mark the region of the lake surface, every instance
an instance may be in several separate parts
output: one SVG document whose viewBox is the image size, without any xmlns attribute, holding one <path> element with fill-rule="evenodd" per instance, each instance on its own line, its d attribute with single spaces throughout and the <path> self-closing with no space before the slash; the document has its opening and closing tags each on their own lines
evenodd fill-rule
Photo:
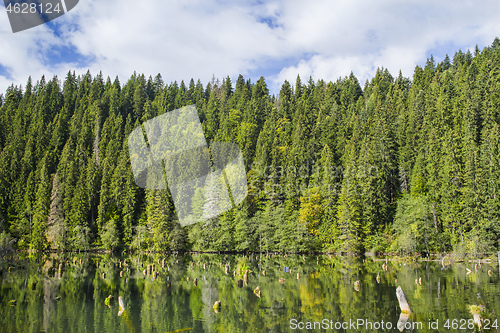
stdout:
<svg viewBox="0 0 500 333">
<path fill-rule="evenodd" d="M 105 254 L 3 254 L 0 263 L 0 332 L 272 332 L 398 332 L 397 323 L 401 315 L 395 288 L 402 286 L 412 311 L 403 332 L 474 332 L 469 304 L 483 307 L 482 316 L 489 320 L 489 332 L 499 332 L 495 322 L 500 311 L 500 284 L 498 264 L 452 263 L 387 261 L 368 257 L 364 259 L 355 257 L 280 255 L 217 255 L 213 254 L 183 255 L 160 254 L 125 256 L 116 256 Z M 220 308 L 214 306 L 215 301 L 221 301 Z"/>
</svg>

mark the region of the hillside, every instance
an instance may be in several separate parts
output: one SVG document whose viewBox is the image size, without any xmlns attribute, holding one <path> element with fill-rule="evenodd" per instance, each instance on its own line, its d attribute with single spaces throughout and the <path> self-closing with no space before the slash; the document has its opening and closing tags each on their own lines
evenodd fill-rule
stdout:
<svg viewBox="0 0 500 333">
<path fill-rule="evenodd" d="M 481 253 L 498 249 L 500 234 L 500 44 L 498 37 L 490 47 L 470 53 L 457 52 L 453 57 L 436 64 L 431 56 L 423 68 L 417 66 L 411 79 L 380 69 L 372 80 L 362 86 L 353 74 L 335 82 L 309 81 L 284 82 L 278 96 L 270 96 L 264 77 L 253 83 L 240 75 L 234 86 L 229 77 L 204 84 L 199 81 L 165 83 L 160 75 L 153 78 L 135 74 L 125 83 L 98 75 L 77 76 L 71 72 L 62 80 L 41 78 L 35 82 L 29 79 L 24 87 L 11 86 L 0 99 L 0 249 L 12 244 L 18 249 L 88 250 L 97 248 L 112 249 L 190 250 L 211 251 L 390 251 L 406 253 L 451 251 Z M 196 105 L 207 140 L 232 142 L 240 145 L 247 170 L 249 194 L 241 205 L 217 218 L 180 228 L 169 191 L 145 190 L 135 185 L 128 152 L 128 134 L 147 120 L 192 103 Z"/>
</svg>

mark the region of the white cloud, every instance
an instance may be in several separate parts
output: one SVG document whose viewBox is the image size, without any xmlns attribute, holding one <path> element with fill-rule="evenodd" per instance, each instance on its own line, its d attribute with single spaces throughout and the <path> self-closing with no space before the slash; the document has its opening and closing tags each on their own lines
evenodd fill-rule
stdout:
<svg viewBox="0 0 500 333">
<path fill-rule="evenodd" d="M 31 75 L 35 78 L 39 78 L 42 74 L 47 73 L 47 69 L 43 64 L 43 58 L 40 51 L 46 45 L 57 45 L 61 42 L 52 34 L 48 28 L 44 26 L 40 26 L 38 32 L 35 34 L 30 31 L 21 32 L 13 35 L 6 16 L 2 13 L 0 24 L 0 65 L 7 71 L 8 76 L 0 76 L 0 92 L 4 92 L 7 87 L 13 83 L 18 84 L 26 83 L 27 78 Z"/>
<path fill-rule="evenodd" d="M 298 74 L 307 78 L 334 80 L 353 71 L 361 83 L 372 77 L 378 67 L 388 68 L 394 76 L 401 70 L 405 76 L 411 76 L 416 65 L 425 63 L 429 50 L 438 49 L 443 45 L 447 46 L 451 57 L 458 48 L 466 49 L 477 43 L 481 48 L 491 43 L 500 30 L 500 21 L 498 17 L 500 5 L 497 1 L 487 1 L 478 6 L 477 2 L 469 1 L 460 2 L 442 1 L 407 1 L 403 2 L 395 0 L 377 1 L 321 1 L 303 2 L 296 0 L 288 3 L 286 13 L 280 18 L 285 27 L 288 42 L 296 45 L 295 49 L 301 48 L 316 55 L 302 60 L 298 64 L 282 69 L 273 79 L 278 84 L 286 79 L 293 83 Z"/>
<path fill-rule="evenodd" d="M 109 73 L 129 76 L 134 71 L 151 75 L 161 72 L 166 81 L 194 78 L 200 78 L 207 82 L 213 74 L 217 76 L 236 75 L 240 72 L 247 72 L 258 67 L 260 57 L 278 57 L 280 53 L 276 45 L 280 43 L 277 34 L 265 24 L 259 23 L 255 16 L 250 15 L 252 7 L 239 7 L 231 2 L 219 4 L 211 1 L 212 7 L 205 1 L 176 2 L 142 1 L 140 5 L 127 5 L 125 0 L 107 1 L 103 9 L 100 2 L 91 2 L 74 18 L 79 24 L 79 31 L 68 33 L 65 38 L 85 54 L 96 56 L 95 70 L 102 69 Z M 114 12 L 120 7 L 120 15 L 109 15 Z"/>
<path fill-rule="evenodd" d="M 129 0 L 81 1 L 77 7 L 57 21 L 61 37 L 57 37 L 46 25 L 12 35 L 6 18 L 0 18 L 0 65 L 8 70 L 11 77 L 0 76 L 0 91 L 4 91 L 10 83 L 23 84 L 30 74 L 36 80 L 43 74 L 64 76 L 70 68 L 84 74 L 89 67 L 94 75 L 100 71 L 114 78 L 117 74 L 124 83 L 134 71 L 148 75 L 161 73 L 166 81 L 200 79 L 205 83 L 214 75 L 219 77 L 255 74 L 257 78 L 264 72 L 269 73 L 266 63 L 273 62 L 274 74 L 266 77 L 272 91 L 276 93 L 285 78 L 294 83 L 298 73 L 306 82 L 310 75 L 315 79 L 335 80 L 353 71 L 362 83 L 373 75 L 377 67 L 386 67 L 396 76 L 400 68 L 405 76 L 411 76 L 415 65 L 424 63 L 429 51 L 444 48 L 451 54 L 458 49 L 477 44 L 481 47 L 489 45 L 500 30 L 499 10 L 500 4 L 494 0 L 483 1 L 480 5 L 472 1 L 405 1 L 389 0 L 371 1 L 285 0 L 242 2 L 223 0 L 175 0 L 169 1 L 149 0 L 137 1 Z M 47 50 L 63 46 L 72 47 L 92 61 L 83 65 L 76 61 L 55 63 Z M 288 59 L 298 59 L 291 65 Z"/>
</svg>

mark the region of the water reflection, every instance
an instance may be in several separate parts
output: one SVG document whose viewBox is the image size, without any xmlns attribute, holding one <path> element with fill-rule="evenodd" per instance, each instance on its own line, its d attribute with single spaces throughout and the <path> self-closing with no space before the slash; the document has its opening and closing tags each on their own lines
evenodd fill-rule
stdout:
<svg viewBox="0 0 500 333">
<path fill-rule="evenodd" d="M 287 332 L 309 327 L 311 332 L 327 327 L 330 332 L 398 332 L 401 326 L 404 332 L 424 332 L 447 331 L 444 326 L 448 319 L 465 320 L 468 333 L 468 321 L 474 319 L 469 305 L 479 305 L 482 317 L 491 319 L 490 332 L 499 332 L 492 324 L 496 314 L 500 312 L 499 283 L 498 267 L 485 263 L 411 262 L 331 256 L 259 255 L 220 255 L 206 254 L 172 255 L 161 254 L 126 256 L 115 256 L 107 254 L 53 254 L 47 255 L 3 254 L 0 264 L 0 332 L 182 332 Z M 409 315 L 401 314 L 396 293 L 397 286 L 402 287 L 413 312 Z M 429 328 L 431 322 L 437 321 L 440 329 Z M 367 324 L 352 328 L 352 322 L 361 323 Z M 422 324 L 422 329 L 417 329 L 416 323 Z"/>
</svg>

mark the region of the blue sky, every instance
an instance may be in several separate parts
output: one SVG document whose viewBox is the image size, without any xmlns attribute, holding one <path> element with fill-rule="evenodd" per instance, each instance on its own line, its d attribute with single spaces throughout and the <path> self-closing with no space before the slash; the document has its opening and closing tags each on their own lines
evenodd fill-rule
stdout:
<svg viewBox="0 0 500 333">
<path fill-rule="evenodd" d="M 105 76 L 118 76 L 123 84 L 135 71 L 148 75 L 161 74 L 166 82 L 195 79 L 207 83 L 214 76 L 221 78 L 228 76 L 235 80 L 239 73 L 254 81 L 263 75 L 272 93 L 277 93 L 284 79 L 294 82 L 298 73 L 306 82 L 311 75 L 314 79 L 335 80 L 353 72 L 362 83 L 373 76 L 378 66 L 388 68 L 394 76 L 401 70 L 405 76 L 411 76 L 416 65 L 423 65 L 431 53 L 437 62 L 460 49 L 464 51 L 477 45 L 481 48 L 490 45 L 495 37 L 500 35 L 500 2 L 487 0 L 480 3 L 473 1 L 387 0 L 371 1 L 352 0 L 346 1 L 312 0 L 307 2 L 296 0 L 246 1 L 214 0 L 81 0 L 74 9 L 51 23 L 13 34 L 4 8 L 0 7 L 0 94 L 12 83 L 24 85 L 29 75 L 36 81 L 43 75 L 64 77 L 70 69 L 82 74 L 90 70 L 95 75 L 101 70 Z"/>
</svg>

